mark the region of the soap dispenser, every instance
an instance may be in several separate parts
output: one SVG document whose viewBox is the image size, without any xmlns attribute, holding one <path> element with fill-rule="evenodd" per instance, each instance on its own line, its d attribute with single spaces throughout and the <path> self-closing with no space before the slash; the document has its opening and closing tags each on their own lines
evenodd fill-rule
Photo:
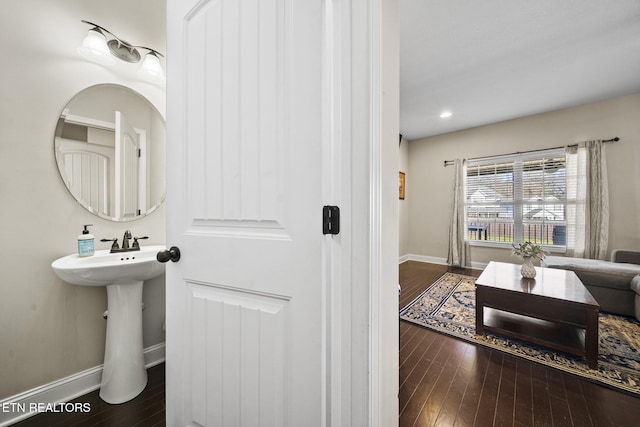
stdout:
<svg viewBox="0 0 640 427">
<path fill-rule="evenodd" d="M 81 235 L 78 236 L 78 255 L 81 257 L 91 256 L 95 254 L 94 239 L 94 235 L 90 234 L 87 227 L 94 226 L 91 224 L 85 225 Z"/>
</svg>

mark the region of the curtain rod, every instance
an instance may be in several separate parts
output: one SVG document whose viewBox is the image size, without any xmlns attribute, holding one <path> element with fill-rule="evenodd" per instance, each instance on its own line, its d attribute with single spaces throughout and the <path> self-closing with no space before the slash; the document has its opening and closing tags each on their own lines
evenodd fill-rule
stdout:
<svg viewBox="0 0 640 427">
<path fill-rule="evenodd" d="M 531 150 L 504 154 L 505 156 L 510 155 L 520 154 L 531 153 L 539 151 L 543 151 L 563 148 L 570 147 L 575 147 L 579 144 L 574 144 L 549 148 L 535 150 Z M 602 140 L 603 143 L 616 142 L 620 140 L 620 137 L 616 137 L 606 140 Z M 444 167 L 450 166 L 454 164 L 454 160 L 444 160 Z M 466 160 L 474 160 L 479 158 L 472 158 Z"/>
</svg>

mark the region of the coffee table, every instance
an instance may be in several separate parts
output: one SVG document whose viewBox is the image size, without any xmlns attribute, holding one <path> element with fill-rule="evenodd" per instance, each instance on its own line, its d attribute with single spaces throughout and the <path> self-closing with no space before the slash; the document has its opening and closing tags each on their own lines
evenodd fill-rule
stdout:
<svg viewBox="0 0 640 427">
<path fill-rule="evenodd" d="M 501 334 L 586 358 L 589 368 L 597 370 L 598 348 L 598 321 L 599 305 L 573 271 L 536 267 L 536 279 L 521 278 L 520 265 L 491 261 L 476 281 L 476 334 L 481 335 L 487 331 Z"/>
</svg>

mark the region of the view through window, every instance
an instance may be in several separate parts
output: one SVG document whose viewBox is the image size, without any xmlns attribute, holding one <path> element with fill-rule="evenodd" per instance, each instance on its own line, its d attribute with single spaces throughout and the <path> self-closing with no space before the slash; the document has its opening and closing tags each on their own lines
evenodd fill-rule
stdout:
<svg viewBox="0 0 640 427">
<path fill-rule="evenodd" d="M 466 171 L 466 218 L 467 240 L 491 244 L 502 245 L 528 241 L 542 245 L 566 247 L 566 209 L 567 205 L 566 162 L 564 149 L 556 149 L 489 158 L 468 160 Z"/>
</svg>

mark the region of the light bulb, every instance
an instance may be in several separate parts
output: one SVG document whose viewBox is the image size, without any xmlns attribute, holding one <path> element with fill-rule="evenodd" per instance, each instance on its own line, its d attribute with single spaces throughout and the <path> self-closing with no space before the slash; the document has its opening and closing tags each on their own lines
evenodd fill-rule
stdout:
<svg viewBox="0 0 640 427">
<path fill-rule="evenodd" d="M 87 35 L 83 41 L 81 46 L 77 47 L 77 52 L 87 59 L 91 61 L 105 65 L 111 65 L 115 62 L 109 51 L 104 34 L 97 28 L 90 29 Z"/>
<path fill-rule="evenodd" d="M 138 72 L 139 76 L 144 79 L 150 81 L 154 83 L 165 83 L 166 79 L 161 65 L 158 56 L 152 51 L 147 54 Z"/>
</svg>

